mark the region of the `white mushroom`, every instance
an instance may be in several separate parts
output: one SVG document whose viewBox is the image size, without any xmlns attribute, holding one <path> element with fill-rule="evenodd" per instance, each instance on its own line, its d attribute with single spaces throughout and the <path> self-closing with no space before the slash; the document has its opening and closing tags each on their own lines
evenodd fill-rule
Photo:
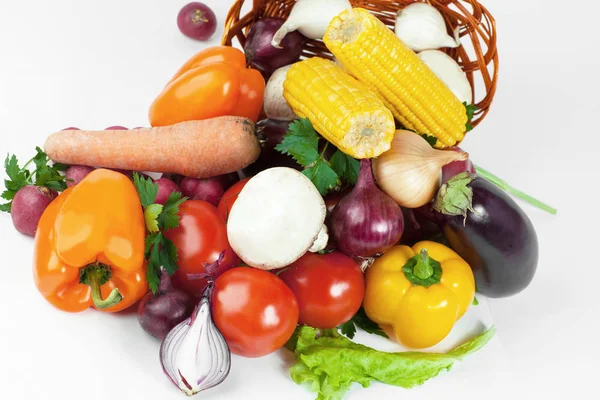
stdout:
<svg viewBox="0 0 600 400">
<path fill-rule="evenodd" d="M 227 222 L 227 231 L 230 244 L 237 255 L 249 266 L 267 270 L 281 268 L 294 262 L 308 251 L 315 252 L 322 250 L 327 244 L 327 231 L 324 224 L 326 208 L 323 198 L 310 180 L 301 173 L 293 169 L 284 167 L 275 167 L 263 171 L 255 176 L 244 186 L 232 208 Z"/>
</svg>

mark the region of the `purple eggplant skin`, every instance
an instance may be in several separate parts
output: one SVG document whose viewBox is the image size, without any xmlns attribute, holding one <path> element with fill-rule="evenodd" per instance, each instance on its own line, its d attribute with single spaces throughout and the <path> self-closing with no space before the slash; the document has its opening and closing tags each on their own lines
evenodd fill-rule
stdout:
<svg viewBox="0 0 600 400">
<path fill-rule="evenodd" d="M 471 267 L 475 276 L 477 291 L 486 296 L 494 298 L 508 297 L 516 294 L 527 288 L 534 278 L 538 262 L 538 241 L 535 229 L 529 218 L 513 199 L 494 184 L 482 178 L 476 178 L 470 185 L 473 191 L 473 208 L 475 212 L 468 212 L 466 223 L 463 216 L 447 216 L 434 212 L 444 234 L 452 247 Z"/>
</svg>

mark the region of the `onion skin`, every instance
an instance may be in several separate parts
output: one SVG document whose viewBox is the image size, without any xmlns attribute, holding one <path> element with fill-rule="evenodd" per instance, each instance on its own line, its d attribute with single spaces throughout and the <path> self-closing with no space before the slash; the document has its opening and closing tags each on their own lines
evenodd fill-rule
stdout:
<svg viewBox="0 0 600 400">
<path fill-rule="evenodd" d="M 452 178 L 460 173 L 464 172 L 468 172 L 476 176 L 476 171 L 474 165 L 468 157 L 466 160 L 462 160 L 454 161 L 442 167 L 442 185 Z M 448 150 L 459 152 L 463 152 L 459 147 L 453 147 Z"/>
<path fill-rule="evenodd" d="M 395 245 L 401 238 L 404 228 L 404 219 L 401 209 L 392 198 L 388 196 L 376 186 L 371 169 L 371 161 L 367 159 L 362 159 L 358 181 L 354 189 L 337 204 L 333 210 L 329 219 L 329 229 L 340 250 L 350 256 L 357 257 L 371 257 L 386 251 Z"/>
<path fill-rule="evenodd" d="M 276 69 L 293 63 L 299 60 L 306 38 L 298 32 L 292 32 L 285 36 L 281 43 L 281 48 L 273 47 L 271 43 L 274 35 L 285 22 L 283 18 L 270 17 L 260 19 L 254 24 L 250 30 L 244 50 L 248 62 L 262 73 L 267 76 L 273 73 Z"/>
<path fill-rule="evenodd" d="M 138 321 L 142 328 L 149 334 L 159 339 L 163 340 L 173 328 L 190 316 L 194 309 L 195 305 L 195 300 L 189 295 L 182 291 L 174 289 L 171 283 L 171 279 L 167 273 L 163 272 L 161 276 L 161 282 L 156 294 L 149 293 L 141 300 L 138 306 Z"/>
<path fill-rule="evenodd" d="M 400 206 L 413 209 L 423 206 L 431 201 L 440 187 L 441 171 L 443 166 L 454 161 L 468 159 L 468 154 L 464 152 L 433 149 L 427 141 L 412 131 L 397 130 L 390 149 L 373 161 L 373 169 L 377 182 L 384 192 L 396 201 Z"/>
</svg>

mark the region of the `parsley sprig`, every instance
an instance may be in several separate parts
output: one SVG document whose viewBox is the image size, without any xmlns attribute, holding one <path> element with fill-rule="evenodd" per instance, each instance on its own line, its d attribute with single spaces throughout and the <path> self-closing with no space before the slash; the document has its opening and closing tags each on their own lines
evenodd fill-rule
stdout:
<svg viewBox="0 0 600 400">
<path fill-rule="evenodd" d="M 330 143 L 326 142 L 323 149 L 319 152 L 319 144 L 321 140 L 326 140 L 317 133 L 308 119 L 298 119 L 291 123 L 289 129 L 282 142 L 275 147 L 277 151 L 290 156 L 304 167 L 303 174 L 309 178 L 323 196 L 332 190 L 338 190 L 344 181 L 351 184 L 355 184 L 357 179 L 360 166 L 359 161 L 338 150 L 333 154 L 328 161 L 325 157 L 325 153 Z"/>
<path fill-rule="evenodd" d="M 150 179 L 134 173 L 134 184 L 138 192 L 144 212 L 146 227 L 148 232 L 145 242 L 145 258 L 147 262 L 147 274 L 146 278 L 150 288 L 153 293 L 157 292 L 160 281 L 161 267 L 170 275 L 174 274 L 177 269 L 178 254 L 176 246 L 163 233 L 168 230 L 179 226 L 179 206 L 188 199 L 179 192 L 174 192 L 169 195 L 168 199 L 164 205 L 154 203 L 158 192 L 158 186 Z"/>
<path fill-rule="evenodd" d="M 348 321 L 339 327 L 344 335 L 351 339 L 354 338 L 356 331 L 356 326 L 368 333 L 373 334 L 387 338 L 387 334 L 383 331 L 379 325 L 370 319 L 366 314 L 363 307 L 361 307 L 352 319 Z"/>
<path fill-rule="evenodd" d="M 66 177 L 59 172 L 66 171 L 67 165 L 56 163 L 52 164 L 47 156 L 40 147 L 36 147 L 36 155 L 25 163 L 21 168 L 15 155 L 7 155 L 4 164 L 5 171 L 9 179 L 4 179 L 5 189 L 0 195 L 4 199 L 9 203 L 0 204 L 0 211 L 6 212 L 10 213 L 13 199 L 19 190 L 28 185 L 43 186 L 56 191 L 62 191 L 66 189 Z M 28 168 L 33 162 L 35 169 L 32 173 Z"/>
</svg>

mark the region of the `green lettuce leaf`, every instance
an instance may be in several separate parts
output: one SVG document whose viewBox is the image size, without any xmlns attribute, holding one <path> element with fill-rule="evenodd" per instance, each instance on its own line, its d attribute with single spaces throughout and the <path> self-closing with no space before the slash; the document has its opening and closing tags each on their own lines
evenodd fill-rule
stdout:
<svg viewBox="0 0 600 400">
<path fill-rule="evenodd" d="M 454 363 L 479 350 L 494 336 L 496 330 L 493 326 L 486 331 L 446 354 L 417 352 L 385 353 L 351 341 L 333 330 L 319 331 L 313 328 L 305 326 L 299 329 L 295 351 L 298 361 L 290 370 L 291 378 L 298 384 L 309 384 L 313 392 L 317 393 L 317 400 L 341 400 L 352 384 L 357 383 L 367 388 L 373 380 L 405 388 L 417 386 L 434 377 L 443 371 L 450 370 Z"/>
</svg>

